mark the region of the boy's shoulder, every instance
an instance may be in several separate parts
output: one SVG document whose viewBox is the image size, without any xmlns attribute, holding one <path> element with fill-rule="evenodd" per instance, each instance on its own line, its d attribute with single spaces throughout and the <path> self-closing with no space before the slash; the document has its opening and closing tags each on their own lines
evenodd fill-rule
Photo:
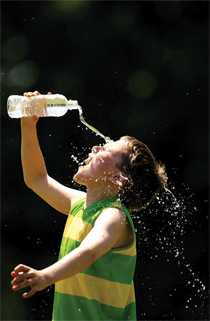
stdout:
<svg viewBox="0 0 210 321">
<path fill-rule="evenodd" d="M 96 224 L 100 225 L 103 230 L 105 225 L 106 227 L 107 232 L 113 233 L 119 236 L 116 243 L 115 244 L 114 248 L 119 248 L 127 246 L 133 241 L 133 235 L 132 230 L 126 218 L 126 216 L 122 209 L 118 208 L 105 208 L 97 219 L 95 223 Z"/>
<path fill-rule="evenodd" d="M 108 207 L 109 208 L 104 208 L 96 220 L 95 224 L 106 224 L 107 226 L 111 225 L 115 225 L 122 229 L 123 225 L 126 225 L 127 223 L 125 214 L 124 214 L 122 209 L 118 208 Z"/>
</svg>

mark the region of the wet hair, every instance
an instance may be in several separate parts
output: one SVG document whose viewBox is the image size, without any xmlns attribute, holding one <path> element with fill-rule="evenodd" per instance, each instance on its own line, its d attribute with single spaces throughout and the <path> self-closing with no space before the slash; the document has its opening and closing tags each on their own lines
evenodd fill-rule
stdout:
<svg viewBox="0 0 210 321">
<path fill-rule="evenodd" d="M 122 202 L 126 207 L 132 211 L 138 211 L 147 206 L 158 192 L 163 188 L 167 186 L 167 180 L 168 178 L 166 173 L 165 166 L 161 162 L 157 161 L 152 153 L 148 147 L 144 143 L 133 137 L 128 136 L 124 136 L 120 138 L 128 143 L 128 153 L 124 155 L 120 167 L 124 175 L 128 178 L 122 186 L 119 192 L 119 196 Z"/>
</svg>

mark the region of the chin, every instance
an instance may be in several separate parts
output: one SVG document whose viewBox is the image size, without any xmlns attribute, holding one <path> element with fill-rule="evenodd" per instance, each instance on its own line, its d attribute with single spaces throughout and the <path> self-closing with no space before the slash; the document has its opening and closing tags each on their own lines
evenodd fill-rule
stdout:
<svg viewBox="0 0 210 321">
<path fill-rule="evenodd" d="M 80 183 L 81 179 L 81 178 L 78 172 L 73 176 L 73 180 L 77 183 L 80 184 L 81 182 Z"/>
<path fill-rule="evenodd" d="M 80 170 L 78 170 L 76 174 L 73 176 L 73 180 L 77 183 L 81 185 L 85 185 L 85 187 L 88 180 L 87 177 L 80 172 Z"/>
</svg>

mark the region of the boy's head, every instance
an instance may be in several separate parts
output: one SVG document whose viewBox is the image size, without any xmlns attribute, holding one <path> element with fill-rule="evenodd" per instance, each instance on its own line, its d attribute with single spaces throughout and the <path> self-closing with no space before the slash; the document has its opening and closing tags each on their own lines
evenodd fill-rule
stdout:
<svg viewBox="0 0 210 321">
<path fill-rule="evenodd" d="M 84 166 L 80 166 L 77 172 L 74 177 L 75 181 L 80 184 L 89 187 L 98 186 L 98 188 L 103 185 L 104 188 L 109 187 L 116 184 L 116 178 L 121 175 L 121 165 L 122 161 L 126 156 L 128 152 L 128 148 L 127 143 L 123 140 L 119 139 L 119 140 L 110 142 L 102 146 L 96 146 L 92 147 L 91 152 L 88 157 L 84 162 Z"/>
<path fill-rule="evenodd" d="M 128 179 L 123 185 L 119 192 L 120 197 L 126 206 L 132 210 L 139 210 L 147 204 L 155 194 L 158 191 L 163 187 L 166 187 L 168 178 L 165 170 L 165 166 L 161 163 L 157 161 L 152 153 L 148 147 L 142 142 L 133 137 L 127 136 L 123 136 L 120 140 L 127 142 L 128 148 L 128 152 L 126 156 L 123 160 L 121 165 L 121 169 L 124 174 Z"/>
<path fill-rule="evenodd" d="M 166 185 L 167 179 L 164 166 L 156 161 L 152 153 L 146 145 L 135 138 L 128 136 L 123 136 L 118 141 L 110 142 L 102 146 L 94 146 L 89 156 L 85 161 L 85 166 L 80 166 L 74 177 L 75 181 L 82 185 L 84 185 L 88 188 L 109 189 L 109 191 L 113 192 L 113 195 L 118 193 L 123 203 L 132 210 L 138 210 L 147 203 L 148 203 L 157 190 L 162 186 Z"/>
</svg>

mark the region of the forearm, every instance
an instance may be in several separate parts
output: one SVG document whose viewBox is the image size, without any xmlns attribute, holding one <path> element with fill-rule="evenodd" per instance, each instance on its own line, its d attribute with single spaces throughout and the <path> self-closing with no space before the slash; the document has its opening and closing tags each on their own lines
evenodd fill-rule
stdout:
<svg viewBox="0 0 210 321">
<path fill-rule="evenodd" d="M 47 170 L 45 164 L 44 158 L 41 151 L 38 140 L 36 126 L 36 122 L 32 122 L 32 121 L 26 118 L 22 118 L 21 121 L 21 157 L 23 172 L 24 180 L 26 184 L 30 184 L 34 180 L 39 177 L 43 175 L 47 174 Z"/>
<path fill-rule="evenodd" d="M 54 264 L 42 270 L 47 277 L 49 281 L 50 284 L 53 284 L 58 281 L 65 279 L 74 275 L 78 273 L 82 272 L 86 269 L 91 265 L 92 265 L 95 260 L 94 256 L 90 251 L 83 249 L 77 248 L 65 256 L 57 262 Z"/>
</svg>

